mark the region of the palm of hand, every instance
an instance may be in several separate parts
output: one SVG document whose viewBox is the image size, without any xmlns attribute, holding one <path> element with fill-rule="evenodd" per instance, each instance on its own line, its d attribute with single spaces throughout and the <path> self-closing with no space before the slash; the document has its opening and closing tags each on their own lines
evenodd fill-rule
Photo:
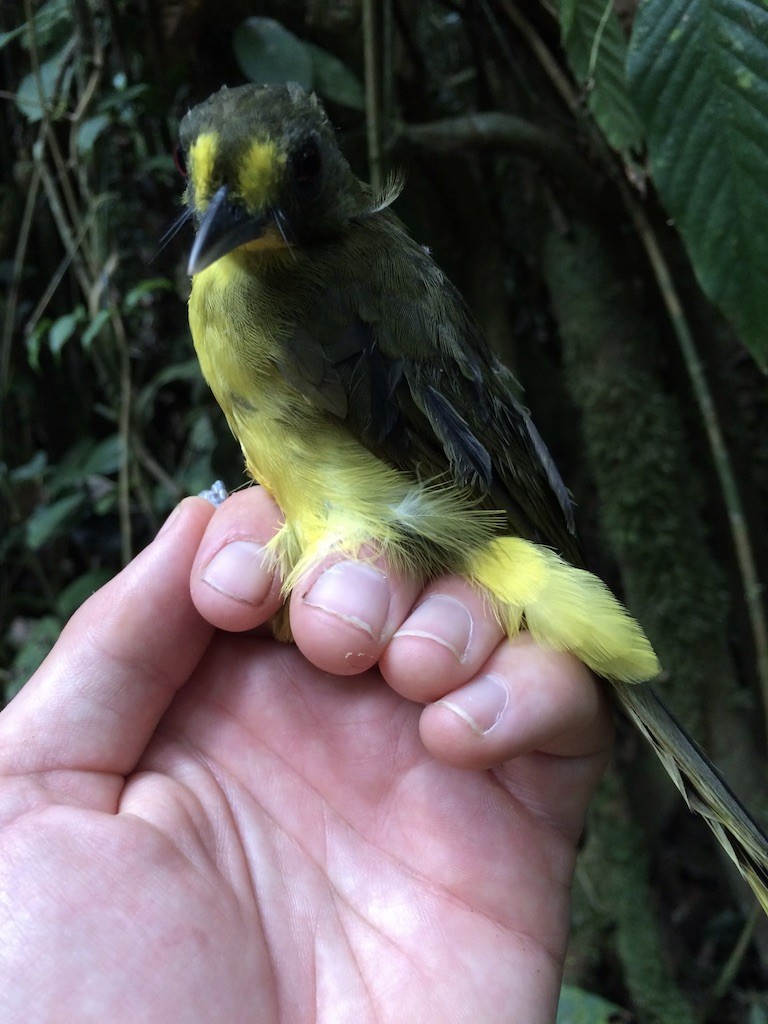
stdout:
<svg viewBox="0 0 768 1024">
<path fill-rule="evenodd" d="M 564 688 L 548 687 L 570 710 L 559 716 L 560 702 L 532 702 L 522 717 L 529 749 L 487 771 L 463 771 L 436 760 L 419 738 L 429 713 L 385 684 L 378 670 L 344 679 L 317 669 L 294 648 L 248 637 L 212 633 L 184 595 L 201 528 L 213 513 L 198 504 L 189 509 L 185 528 L 166 535 L 79 612 L 38 674 L 0 718 L 0 940 L 8 1021 L 280 1022 L 510 1021 L 540 1024 L 553 1020 L 567 930 L 569 885 L 584 808 L 605 761 L 605 722 L 581 673 L 559 661 Z M 534 648 L 519 651 L 520 665 L 542 671 Z"/>
<path fill-rule="evenodd" d="M 523 1011 L 520 1001 L 533 976 L 557 974 L 559 963 L 548 950 L 562 940 L 572 853 L 571 836 L 507 793 L 493 773 L 469 773 L 441 766 L 426 753 L 417 734 L 418 709 L 383 686 L 373 673 L 347 682 L 311 669 L 295 650 L 268 642 L 221 638 L 165 717 L 142 762 L 117 796 L 119 813 L 114 816 L 115 777 L 73 776 L 70 806 L 45 805 L 28 817 L 39 879 L 50 879 L 57 891 L 47 895 L 47 915 L 59 913 L 67 943 L 56 950 L 55 984 L 39 995 L 53 1013 L 90 955 L 101 964 L 104 943 L 124 980 L 120 1019 L 137 1019 L 152 1004 L 156 1020 L 327 1021 L 504 1020 L 513 1004 L 517 1020 L 548 1020 L 553 1008 L 534 1001 Z M 559 759 L 540 756 L 541 764 L 515 765 L 524 790 L 536 776 L 554 786 Z M 113 975 L 99 1005 L 99 974 L 93 973 L 91 1009 L 114 1015 L 115 996 Z M 40 865 L 40 828 L 51 835 L 46 866 Z M 24 845 L 16 835 L 14 863 L 24 862 Z M 75 877 L 64 868 L 75 859 L 81 866 Z M 552 920 L 540 920 L 541 895 Z"/>
</svg>

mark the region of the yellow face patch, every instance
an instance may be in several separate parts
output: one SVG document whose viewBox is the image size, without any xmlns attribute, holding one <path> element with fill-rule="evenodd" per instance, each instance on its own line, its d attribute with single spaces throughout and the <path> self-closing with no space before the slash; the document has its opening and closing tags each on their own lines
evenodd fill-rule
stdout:
<svg viewBox="0 0 768 1024">
<path fill-rule="evenodd" d="M 219 146 L 219 134 L 214 132 L 209 132 L 200 134 L 190 148 L 189 157 L 190 179 L 194 189 L 195 204 L 198 211 L 203 211 L 207 206 L 214 191 L 214 169 Z"/>
<path fill-rule="evenodd" d="M 237 191 L 251 211 L 264 210 L 274 199 L 282 167 L 285 163 L 285 154 L 280 152 L 274 141 L 254 141 L 238 161 Z"/>
</svg>

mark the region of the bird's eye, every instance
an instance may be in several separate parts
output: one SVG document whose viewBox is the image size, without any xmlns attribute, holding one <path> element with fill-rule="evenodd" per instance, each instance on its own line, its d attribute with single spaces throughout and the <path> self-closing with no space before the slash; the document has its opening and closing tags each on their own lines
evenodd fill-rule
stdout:
<svg viewBox="0 0 768 1024">
<path fill-rule="evenodd" d="M 322 161 L 319 146 L 316 139 L 310 138 L 303 143 L 292 155 L 291 162 L 294 179 L 297 184 L 305 188 L 315 185 L 319 178 L 322 167 Z"/>
<path fill-rule="evenodd" d="M 187 163 L 186 152 L 184 148 L 181 144 L 177 144 L 174 148 L 173 155 L 174 163 L 178 172 L 185 178 L 188 176 L 188 167 Z"/>
</svg>

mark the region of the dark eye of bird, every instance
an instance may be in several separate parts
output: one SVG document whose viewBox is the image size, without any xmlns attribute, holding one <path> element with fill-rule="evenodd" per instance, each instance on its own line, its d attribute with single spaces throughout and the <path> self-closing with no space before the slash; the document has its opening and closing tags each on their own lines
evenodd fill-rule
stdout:
<svg viewBox="0 0 768 1024">
<path fill-rule="evenodd" d="M 174 163 L 178 172 L 185 178 L 188 176 L 188 169 L 186 156 L 186 152 L 181 144 L 177 144 L 174 148 L 173 155 Z"/>
<path fill-rule="evenodd" d="M 308 139 L 294 152 L 291 158 L 291 163 L 295 182 L 304 188 L 312 186 L 318 181 L 322 167 L 322 161 L 317 139 Z"/>
</svg>

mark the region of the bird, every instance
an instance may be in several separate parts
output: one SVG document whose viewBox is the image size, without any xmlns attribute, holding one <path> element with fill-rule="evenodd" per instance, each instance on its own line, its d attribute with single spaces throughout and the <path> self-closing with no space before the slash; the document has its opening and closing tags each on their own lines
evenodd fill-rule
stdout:
<svg viewBox="0 0 768 1024">
<path fill-rule="evenodd" d="M 617 703 L 647 738 L 691 809 L 703 816 L 768 913 L 768 839 L 711 762 L 677 722 L 650 683 L 661 671 L 655 652 L 639 624 L 584 562 L 570 495 L 530 415 L 518 399 L 516 379 L 491 350 L 457 289 L 391 209 L 404 181 L 394 174 L 378 193 L 356 176 L 341 150 L 328 116 L 317 96 L 291 84 L 224 87 L 184 115 L 180 125 L 177 159 L 186 176 L 183 219 L 192 220 L 196 232 L 189 256 L 189 323 L 201 370 L 241 447 L 248 474 L 274 496 L 285 521 L 267 549 L 287 596 L 300 577 L 333 551 L 355 556 L 363 547 L 424 582 L 445 573 L 458 573 L 483 592 L 509 637 L 524 628 L 544 647 L 571 652 L 607 683 Z"/>
</svg>

